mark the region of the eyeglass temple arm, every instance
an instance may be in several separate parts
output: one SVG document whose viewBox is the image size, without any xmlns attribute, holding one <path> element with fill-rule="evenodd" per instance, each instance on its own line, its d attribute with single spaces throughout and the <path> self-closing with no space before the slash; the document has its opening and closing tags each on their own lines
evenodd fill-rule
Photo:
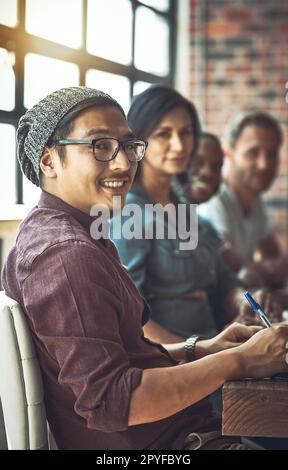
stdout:
<svg viewBox="0 0 288 470">
<path fill-rule="evenodd" d="M 93 141 L 92 140 L 88 141 L 87 140 L 69 139 L 61 139 L 55 142 L 55 143 L 59 145 L 79 144 L 92 144 Z"/>
</svg>

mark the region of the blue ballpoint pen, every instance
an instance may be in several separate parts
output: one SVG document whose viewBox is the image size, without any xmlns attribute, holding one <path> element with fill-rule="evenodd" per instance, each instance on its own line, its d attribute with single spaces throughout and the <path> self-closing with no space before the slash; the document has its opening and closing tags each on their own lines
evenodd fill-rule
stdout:
<svg viewBox="0 0 288 470">
<path fill-rule="evenodd" d="M 266 314 L 259 304 L 254 300 L 251 294 L 248 291 L 244 293 L 244 295 L 250 304 L 254 312 L 259 314 L 257 315 L 259 315 L 262 322 L 266 327 L 270 327 L 272 326 L 266 315 Z M 273 376 L 273 378 L 281 379 L 286 380 L 288 379 L 288 374 L 284 372 L 285 373 L 279 373 Z"/>
<path fill-rule="evenodd" d="M 259 304 L 254 300 L 251 294 L 248 291 L 244 293 L 244 295 L 245 297 L 250 304 L 254 312 L 258 314 L 262 322 L 266 327 L 270 327 L 272 326 L 269 320 L 268 319 L 266 314 Z"/>
</svg>

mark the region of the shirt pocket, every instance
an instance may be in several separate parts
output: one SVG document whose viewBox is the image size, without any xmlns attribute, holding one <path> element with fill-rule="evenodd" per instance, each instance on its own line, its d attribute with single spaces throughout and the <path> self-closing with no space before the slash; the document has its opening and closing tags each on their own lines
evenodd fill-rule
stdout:
<svg viewBox="0 0 288 470">
<path fill-rule="evenodd" d="M 213 250 L 206 244 L 200 242 L 195 250 L 179 250 L 179 244 L 175 243 L 171 253 L 172 266 L 170 268 L 171 277 L 177 282 L 181 282 L 186 285 L 190 289 L 206 289 L 215 287 L 218 279 L 217 272 L 217 265 L 216 256 Z"/>
<path fill-rule="evenodd" d="M 195 250 L 179 250 L 179 242 L 176 240 L 161 240 L 158 244 L 157 249 L 153 256 L 152 260 L 153 266 L 157 266 L 157 276 L 162 285 L 170 286 L 169 285 L 174 287 L 173 291 L 177 290 L 177 286 L 179 286 L 179 291 L 183 292 L 184 290 L 197 288 L 197 273 L 195 269 Z"/>
</svg>

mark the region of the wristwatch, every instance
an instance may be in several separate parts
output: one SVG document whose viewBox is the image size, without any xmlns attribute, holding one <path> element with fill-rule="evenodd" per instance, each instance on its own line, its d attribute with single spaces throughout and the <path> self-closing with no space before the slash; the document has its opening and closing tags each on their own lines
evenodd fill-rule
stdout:
<svg viewBox="0 0 288 470">
<path fill-rule="evenodd" d="M 186 353 L 187 361 L 190 362 L 195 360 L 195 351 L 196 343 L 200 338 L 200 336 L 198 335 L 193 335 L 186 339 L 186 341 L 184 347 Z"/>
</svg>

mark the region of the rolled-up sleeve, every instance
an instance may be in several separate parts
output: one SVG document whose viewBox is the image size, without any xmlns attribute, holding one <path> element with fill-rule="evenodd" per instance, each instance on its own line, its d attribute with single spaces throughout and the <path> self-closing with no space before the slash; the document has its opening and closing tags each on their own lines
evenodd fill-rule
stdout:
<svg viewBox="0 0 288 470">
<path fill-rule="evenodd" d="M 106 432 L 125 431 L 128 426 L 129 409 L 132 392 L 141 382 L 142 370 L 131 366 L 127 352 L 120 334 L 120 324 L 123 319 L 123 305 L 119 280 L 117 272 L 109 268 L 99 247 L 99 257 L 96 249 L 81 241 L 69 241 L 54 246 L 45 251 L 33 264 L 31 273 L 23 285 L 23 299 L 25 308 L 33 326 L 34 332 L 50 356 L 54 359 L 59 367 L 58 381 L 61 386 L 70 388 L 75 397 L 74 411 L 85 419 L 88 427 Z"/>
</svg>

